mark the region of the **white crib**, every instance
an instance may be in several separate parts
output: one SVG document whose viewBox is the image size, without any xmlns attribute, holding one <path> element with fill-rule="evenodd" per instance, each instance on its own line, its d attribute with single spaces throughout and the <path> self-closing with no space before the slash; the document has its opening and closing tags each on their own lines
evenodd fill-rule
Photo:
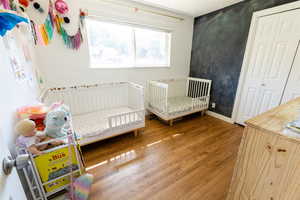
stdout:
<svg viewBox="0 0 300 200">
<path fill-rule="evenodd" d="M 155 81 L 150 81 L 148 85 L 149 97 L 148 110 L 162 119 L 170 122 L 170 126 L 174 125 L 173 124 L 173 120 L 180 117 L 194 113 L 207 110 L 209 106 L 211 84 L 211 80 L 202 79 L 194 78 L 189 77 L 189 78 L 178 79 L 174 79 Z"/>
<path fill-rule="evenodd" d="M 82 146 L 98 141 L 129 132 L 134 131 L 136 136 L 138 133 L 138 129 L 145 127 L 144 88 L 136 84 L 128 82 L 120 82 L 118 83 L 107 83 L 91 85 L 77 86 L 65 88 L 53 88 L 46 91 L 41 99 L 43 103 L 50 104 L 54 102 L 62 101 L 69 106 L 72 114 L 74 130 L 80 138 L 79 144 Z"/>
</svg>

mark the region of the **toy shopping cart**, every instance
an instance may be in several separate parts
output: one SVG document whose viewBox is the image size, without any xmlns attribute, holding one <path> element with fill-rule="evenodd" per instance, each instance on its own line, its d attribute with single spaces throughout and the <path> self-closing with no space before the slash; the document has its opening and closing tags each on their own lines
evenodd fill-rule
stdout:
<svg viewBox="0 0 300 200">
<path fill-rule="evenodd" d="M 72 126 L 68 126 L 67 135 L 64 137 L 51 140 L 43 143 L 37 144 L 38 146 L 51 143 L 55 141 L 64 141 L 64 144 L 52 148 L 44 151 L 42 155 L 33 155 L 28 152 L 24 149 L 19 153 L 26 153 L 30 155 L 30 159 L 28 167 L 24 168 L 23 170 L 29 189 L 31 195 L 34 200 L 46 200 L 51 199 L 61 193 L 67 190 L 70 186 L 71 179 L 78 177 L 84 172 L 83 161 L 81 151 L 76 139 L 74 133 Z"/>
</svg>

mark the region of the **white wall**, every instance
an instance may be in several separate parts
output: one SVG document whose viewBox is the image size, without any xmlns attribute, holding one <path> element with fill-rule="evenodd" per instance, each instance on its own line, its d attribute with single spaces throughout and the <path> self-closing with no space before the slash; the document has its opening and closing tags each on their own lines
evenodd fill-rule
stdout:
<svg viewBox="0 0 300 200">
<path fill-rule="evenodd" d="M 0 37 L 0 89 L 1 93 L 0 104 L 0 136 L 1 140 L 0 145 L 0 159 L 1 165 L 3 156 L 9 156 L 9 151 L 14 153 L 15 147 L 15 140 L 17 136 L 14 129 L 15 124 L 17 119 L 16 114 L 16 110 L 22 106 L 36 104 L 39 91 L 36 83 L 35 76 L 34 79 L 30 84 L 24 81 L 20 82 L 16 81 L 14 74 L 12 71 L 9 57 L 2 37 Z M 10 199 L 17 200 L 22 199 L 26 199 L 23 189 L 18 176 L 16 170 L 14 169 L 11 175 L 7 176 L 3 175 L 1 170 L 0 175 L 0 199 L 6 200 Z M 27 72 L 31 72 L 35 70 L 31 67 L 33 67 L 34 63 L 21 62 Z M 17 29 L 13 29 L 13 33 L 7 33 L 14 35 L 15 39 Z M 19 42 L 17 42 L 18 46 L 21 51 L 21 46 Z M 13 53 L 21 55 L 21 53 L 16 51 Z M 33 52 L 33 43 L 31 49 Z"/>
<path fill-rule="evenodd" d="M 145 86 L 147 80 L 184 77 L 189 75 L 189 71 L 191 52 L 193 28 L 193 17 L 183 16 L 185 19 L 182 21 L 166 17 L 143 12 L 134 12 L 132 8 L 117 5 L 94 0 L 79 0 L 81 8 L 87 8 L 90 14 L 97 15 L 100 17 L 124 21 L 134 23 L 149 25 L 154 27 L 165 28 L 172 30 L 171 66 L 171 68 L 125 69 L 93 69 L 89 68 L 89 55 L 87 43 L 86 34 L 84 36 L 84 43 L 78 51 L 71 50 L 66 48 L 63 43 L 61 37 L 57 35 L 48 47 L 41 46 L 37 47 L 38 61 L 47 81 L 49 87 L 60 86 L 67 86 L 86 83 L 121 81 L 132 81 L 141 84 Z M 145 8 L 162 12 L 167 12 L 156 8 L 146 6 Z M 129 5 L 135 5 L 132 3 L 126 3 Z M 176 15 L 174 12 L 168 14 Z M 122 2 L 127 2 L 123 0 Z"/>
</svg>

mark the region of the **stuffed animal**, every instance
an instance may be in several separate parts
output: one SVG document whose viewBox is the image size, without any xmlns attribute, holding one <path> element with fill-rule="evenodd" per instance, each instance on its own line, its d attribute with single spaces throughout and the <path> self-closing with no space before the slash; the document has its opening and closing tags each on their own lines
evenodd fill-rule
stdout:
<svg viewBox="0 0 300 200">
<path fill-rule="evenodd" d="M 46 127 L 45 132 L 46 136 L 50 137 L 51 138 L 58 138 L 66 136 L 67 132 L 64 129 L 70 117 L 70 115 L 68 107 L 64 105 L 62 105 L 48 112 L 47 116 L 46 114 L 45 125 Z"/>
<path fill-rule="evenodd" d="M 16 145 L 21 149 L 27 149 L 28 151 L 29 152 L 35 155 L 39 155 L 43 154 L 42 149 L 43 151 L 46 147 L 44 145 L 38 147 L 36 144 L 43 141 L 38 137 L 36 133 L 36 125 L 33 120 L 25 119 L 19 122 L 18 122 L 15 129 L 20 135 L 17 139 L 16 141 Z"/>
</svg>

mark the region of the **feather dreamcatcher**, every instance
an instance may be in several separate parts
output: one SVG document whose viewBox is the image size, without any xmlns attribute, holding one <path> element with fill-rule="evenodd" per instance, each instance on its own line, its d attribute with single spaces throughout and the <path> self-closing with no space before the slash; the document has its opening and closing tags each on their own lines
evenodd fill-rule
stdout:
<svg viewBox="0 0 300 200">
<path fill-rule="evenodd" d="M 32 34 L 34 38 L 35 44 L 48 45 L 53 38 L 56 27 L 58 34 L 62 37 L 64 44 L 69 48 L 78 50 L 83 42 L 83 37 L 82 33 L 83 27 L 83 20 L 86 15 L 85 13 L 79 9 L 79 5 L 77 1 L 72 1 L 72 3 L 68 5 L 65 0 L 0 0 L 0 5 L 7 9 L 19 11 L 26 13 L 30 19 L 31 25 Z"/>
<path fill-rule="evenodd" d="M 76 2 L 72 1 L 72 4 L 68 5 L 65 0 L 56 0 L 54 4 L 55 5 L 55 9 L 57 13 L 56 16 L 56 25 L 58 33 L 61 35 L 64 43 L 68 48 L 77 50 L 78 49 L 79 49 L 83 41 L 82 31 L 83 17 L 85 16 L 84 12 L 80 11 L 77 0 Z M 72 10 L 72 12 L 69 11 Z"/>
<path fill-rule="evenodd" d="M 26 13 L 29 17 L 31 21 L 32 30 L 35 43 L 38 44 L 44 45 L 48 45 L 53 38 L 54 30 L 55 26 L 53 8 L 52 2 L 48 0 L 18 0 L 19 5 L 17 6 L 19 10 L 20 10 Z"/>
</svg>

